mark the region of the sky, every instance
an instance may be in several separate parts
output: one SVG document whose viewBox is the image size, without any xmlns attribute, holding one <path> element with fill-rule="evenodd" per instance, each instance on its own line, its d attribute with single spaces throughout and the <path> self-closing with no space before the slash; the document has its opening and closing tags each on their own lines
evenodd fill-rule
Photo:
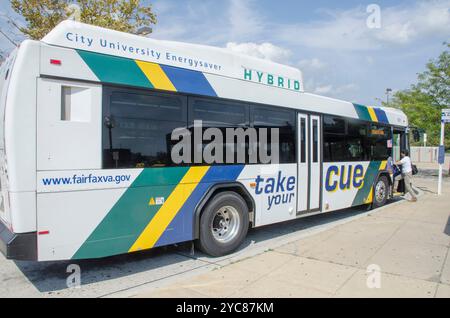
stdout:
<svg viewBox="0 0 450 318">
<path fill-rule="evenodd" d="M 189 0 L 142 0 L 146 4 L 151 3 L 158 18 L 158 24 L 154 27 L 153 38 L 211 45 L 293 66 L 302 69 L 306 91 L 317 94 L 368 105 L 379 105 L 381 100 L 386 100 L 386 88 L 397 90 L 406 89 L 416 82 L 417 74 L 424 71 L 426 63 L 444 50 L 443 42 L 450 42 L 450 0 L 408 0 L 372 1 L 354 0 L 338 1 L 332 0 Z M 11 12 L 8 1 L 1 0 L 0 5 L 0 30 L 11 32 L 13 28 L 6 22 L 4 15 L 10 16 L 19 24 L 23 22 Z M 7 51 L 14 47 L 0 34 L 0 50 Z M 17 35 L 13 40 L 20 41 L 21 37 Z"/>
</svg>

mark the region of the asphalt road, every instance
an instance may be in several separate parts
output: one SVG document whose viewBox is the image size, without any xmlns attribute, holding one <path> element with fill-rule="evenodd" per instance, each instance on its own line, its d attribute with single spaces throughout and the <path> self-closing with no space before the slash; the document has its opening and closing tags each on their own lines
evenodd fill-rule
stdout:
<svg viewBox="0 0 450 318">
<path fill-rule="evenodd" d="M 192 244 L 186 244 L 137 253 L 103 259 L 72 262 L 48 262 L 44 263 L 8 261 L 0 254 L 0 297 L 129 297 L 138 294 L 141 290 L 150 288 L 154 286 L 163 286 L 179 279 L 184 278 L 204 272 L 250 257 L 291 242 L 329 229 L 376 211 L 369 212 L 364 208 L 357 208 L 315 216 L 289 222 L 251 230 L 242 248 L 234 254 L 223 258 L 210 258 L 198 252 L 193 253 Z M 66 281 L 70 274 L 66 270 L 70 264 L 77 264 L 81 270 L 81 286 L 77 288 L 68 288 Z M 405 204 L 402 202 L 395 202 L 394 204 Z M 392 205 L 383 208 L 393 208 Z"/>
</svg>

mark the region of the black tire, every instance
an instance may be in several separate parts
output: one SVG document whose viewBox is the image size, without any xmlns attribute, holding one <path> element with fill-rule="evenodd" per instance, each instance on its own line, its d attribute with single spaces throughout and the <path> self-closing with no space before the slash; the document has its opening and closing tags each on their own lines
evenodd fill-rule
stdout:
<svg viewBox="0 0 450 318">
<path fill-rule="evenodd" d="M 386 176 L 380 176 L 374 186 L 374 194 L 372 207 L 375 209 L 383 206 L 386 204 L 389 197 L 390 189 L 390 185 L 388 180 Z"/>
<path fill-rule="evenodd" d="M 203 211 L 200 218 L 199 239 L 196 243 L 198 248 L 203 252 L 211 256 L 216 257 L 224 256 L 233 252 L 241 245 L 247 234 L 249 226 L 249 213 L 247 205 L 242 197 L 234 192 L 223 192 L 214 196 L 206 206 Z M 235 223 L 231 226 L 231 223 L 238 220 L 239 224 Z M 228 224 L 231 227 L 224 231 Z M 222 237 L 219 235 L 223 233 Z"/>
</svg>

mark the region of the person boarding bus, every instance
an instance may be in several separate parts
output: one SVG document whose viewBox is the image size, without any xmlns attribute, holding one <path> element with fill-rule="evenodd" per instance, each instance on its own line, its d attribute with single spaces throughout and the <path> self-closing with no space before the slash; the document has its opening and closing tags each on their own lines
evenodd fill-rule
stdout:
<svg viewBox="0 0 450 318">
<path fill-rule="evenodd" d="M 402 159 L 396 163 L 399 166 L 401 166 L 402 173 L 396 177 L 395 178 L 395 182 L 394 189 L 396 189 L 398 184 L 398 181 L 403 180 L 404 180 L 405 184 L 405 193 L 409 193 L 411 197 L 411 202 L 417 202 L 417 198 L 414 191 L 412 187 L 412 182 L 413 172 L 412 163 L 407 150 L 403 150 L 401 153 L 401 157 Z"/>
</svg>

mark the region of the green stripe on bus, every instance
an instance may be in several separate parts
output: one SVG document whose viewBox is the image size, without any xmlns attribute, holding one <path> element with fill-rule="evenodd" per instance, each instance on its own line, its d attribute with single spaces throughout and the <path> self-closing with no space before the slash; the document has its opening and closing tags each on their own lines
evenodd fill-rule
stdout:
<svg viewBox="0 0 450 318">
<path fill-rule="evenodd" d="M 358 115 L 359 119 L 367 121 L 372 121 L 372 120 L 367 107 L 362 105 L 357 104 L 353 104 L 356 111 Z"/>
<path fill-rule="evenodd" d="M 153 88 L 153 86 L 134 60 L 90 52 L 81 50 L 77 50 L 78 53 L 84 61 L 99 79 L 101 82 L 126 85 L 147 88 Z"/>
<path fill-rule="evenodd" d="M 167 199 L 185 175 L 189 168 L 185 167 L 176 167 L 174 168 L 165 168 L 145 169 L 137 178 L 121 197 L 111 210 L 85 242 L 75 254 L 72 259 L 81 259 L 98 258 L 127 253 L 130 248 L 153 218 L 161 207 L 158 205 L 149 205 L 150 199 L 159 197 Z"/>
<path fill-rule="evenodd" d="M 363 187 L 359 190 L 353 202 L 352 206 L 355 206 L 364 205 L 370 193 L 373 188 L 373 185 L 380 169 L 382 162 L 378 161 L 374 161 L 369 164 L 365 175 Z"/>
</svg>

